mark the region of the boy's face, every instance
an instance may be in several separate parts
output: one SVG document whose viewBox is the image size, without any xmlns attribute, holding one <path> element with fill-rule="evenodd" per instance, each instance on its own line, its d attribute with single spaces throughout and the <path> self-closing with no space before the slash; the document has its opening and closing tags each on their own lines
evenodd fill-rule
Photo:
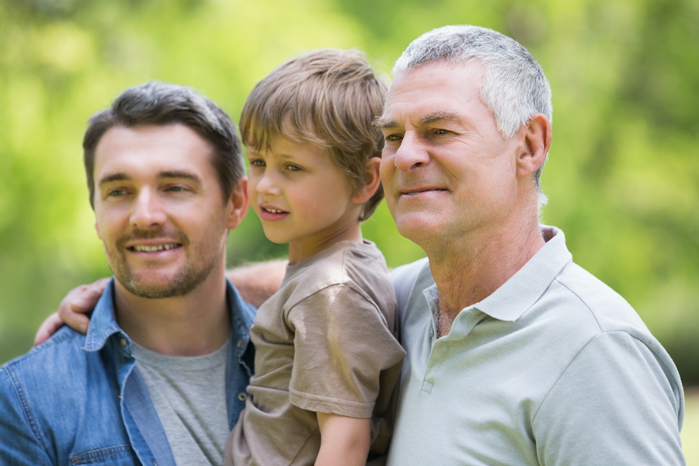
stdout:
<svg viewBox="0 0 699 466">
<path fill-rule="evenodd" d="M 359 228 L 358 218 L 360 205 L 353 201 L 353 187 L 347 176 L 339 169 L 326 151 L 312 144 L 299 144 L 280 137 L 272 137 L 269 150 L 248 148 L 247 155 L 250 164 L 248 176 L 248 194 L 253 208 L 260 219 L 267 238 L 276 243 L 289 243 L 289 262 L 293 263 L 303 260 L 341 240 L 355 238 L 350 236 Z"/>
</svg>

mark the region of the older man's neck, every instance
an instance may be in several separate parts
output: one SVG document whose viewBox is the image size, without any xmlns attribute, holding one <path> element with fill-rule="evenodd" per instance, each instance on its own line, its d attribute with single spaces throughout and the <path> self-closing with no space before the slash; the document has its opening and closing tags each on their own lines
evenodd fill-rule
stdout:
<svg viewBox="0 0 699 466">
<path fill-rule="evenodd" d="M 230 327 L 230 317 L 226 300 L 226 288 L 224 276 L 219 281 L 207 281 L 187 296 L 162 299 L 148 299 L 135 296 L 127 292 L 118 286 L 115 294 L 117 322 L 132 340 L 151 351 L 170 356 L 199 356 L 212 353 L 221 347 L 228 339 Z"/>
<path fill-rule="evenodd" d="M 437 324 L 440 336 L 448 333 L 454 319 L 462 309 L 479 302 L 491 295 L 529 261 L 545 243 L 538 220 L 534 221 L 515 222 L 491 231 L 480 231 L 450 242 L 447 248 L 425 248 L 430 261 L 431 271 L 439 289 L 440 305 L 440 315 Z"/>
</svg>

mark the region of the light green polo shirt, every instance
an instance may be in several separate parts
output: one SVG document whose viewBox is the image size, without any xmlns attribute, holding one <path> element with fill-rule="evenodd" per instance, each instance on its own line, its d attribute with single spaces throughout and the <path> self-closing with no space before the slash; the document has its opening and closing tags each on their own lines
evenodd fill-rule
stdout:
<svg viewBox="0 0 699 466">
<path fill-rule="evenodd" d="M 436 340 L 431 306 L 437 306 L 437 292 L 426 259 L 397 269 L 392 276 L 397 295 L 403 345 L 407 352 L 402 371 L 399 410 L 388 462 L 392 466 L 429 465 L 680 465 L 685 464 L 679 434 L 684 416 L 684 399 L 680 378 L 673 361 L 623 298 L 573 262 L 561 230 L 542 226 L 547 243 L 528 263 L 488 298 L 459 312 L 448 335 Z"/>
</svg>

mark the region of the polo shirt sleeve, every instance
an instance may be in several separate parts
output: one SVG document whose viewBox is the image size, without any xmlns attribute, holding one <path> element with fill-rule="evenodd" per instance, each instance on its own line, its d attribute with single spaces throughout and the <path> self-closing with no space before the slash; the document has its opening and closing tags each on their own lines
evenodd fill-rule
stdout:
<svg viewBox="0 0 699 466">
<path fill-rule="evenodd" d="M 298 303 L 289 311 L 287 319 L 295 332 L 294 340 L 295 354 L 289 389 L 291 404 L 306 410 L 359 418 L 371 418 L 375 401 L 380 389 L 392 391 L 399 374 L 404 351 L 388 327 L 385 317 L 373 302 L 347 285 L 337 284 L 322 289 Z"/>
<path fill-rule="evenodd" d="M 534 419 L 533 428 L 540 464 L 565 466 L 600 464 L 667 465 L 685 465 L 677 422 L 681 428 L 683 409 L 680 393 L 682 388 L 674 366 L 666 364 L 670 357 L 660 349 L 654 352 L 645 343 L 623 331 L 601 333 L 595 337 L 581 350 L 549 392 Z"/>
<path fill-rule="evenodd" d="M 0 440 L 0 464 L 25 465 L 49 465 L 53 464 L 42 445 L 41 435 L 32 413 L 28 408 L 26 396 L 21 385 L 14 376 L 11 366 L 0 367 Z"/>
</svg>

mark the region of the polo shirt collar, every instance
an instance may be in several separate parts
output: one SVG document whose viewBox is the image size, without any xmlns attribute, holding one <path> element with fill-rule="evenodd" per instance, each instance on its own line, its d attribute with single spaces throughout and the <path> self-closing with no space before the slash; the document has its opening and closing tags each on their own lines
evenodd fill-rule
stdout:
<svg viewBox="0 0 699 466">
<path fill-rule="evenodd" d="M 506 282 L 492 294 L 482 301 L 474 305 L 473 307 L 498 320 L 514 322 L 518 319 L 533 305 L 537 302 L 563 268 L 572 261 L 572 256 L 566 246 L 564 233 L 558 228 L 541 225 L 542 232 L 546 240 L 546 244 L 518 271 Z"/>
<path fill-rule="evenodd" d="M 463 310 L 476 309 L 498 320 L 514 322 L 518 319 L 533 305 L 537 302 L 559 273 L 566 265 L 572 261 L 572 256 L 566 246 L 564 233 L 558 228 L 541 225 L 542 232 L 547 243 L 515 274 L 492 294 L 483 300 Z M 423 292 L 431 306 L 437 306 L 438 293 L 436 284 Z"/>
</svg>

